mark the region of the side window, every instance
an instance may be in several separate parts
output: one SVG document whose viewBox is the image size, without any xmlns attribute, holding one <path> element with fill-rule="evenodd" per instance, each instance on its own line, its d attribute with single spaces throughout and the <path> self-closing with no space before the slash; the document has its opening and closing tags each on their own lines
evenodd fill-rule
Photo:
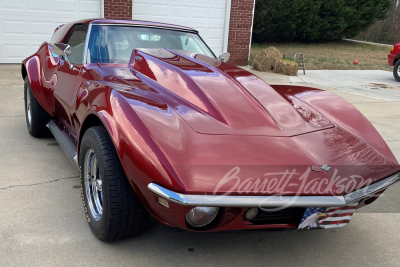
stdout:
<svg viewBox="0 0 400 267">
<path fill-rule="evenodd" d="M 69 57 L 70 62 L 76 64 L 81 64 L 83 63 L 85 44 L 88 27 L 88 24 L 78 24 L 73 27 L 73 28 L 66 42 L 66 44 L 70 45 L 71 49 L 71 54 Z"/>
</svg>

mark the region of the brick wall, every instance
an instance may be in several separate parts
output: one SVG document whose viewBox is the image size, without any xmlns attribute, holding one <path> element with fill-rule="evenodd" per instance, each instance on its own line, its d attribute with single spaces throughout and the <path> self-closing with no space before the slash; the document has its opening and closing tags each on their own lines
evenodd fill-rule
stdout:
<svg viewBox="0 0 400 267">
<path fill-rule="evenodd" d="M 132 0 L 104 0 L 104 14 L 105 18 L 110 19 L 132 19 Z"/>
<path fill-rule="evenodd" d="M 251 36 L 251 30 L 253 19 L 253 12 L 254 0 L 231 0 L 231 7 L 228 43 L 228 51 L 231 55 L 229 62 L 230 64 L 241 65 L 247 65 L 250 46 Z"/>
</svg>

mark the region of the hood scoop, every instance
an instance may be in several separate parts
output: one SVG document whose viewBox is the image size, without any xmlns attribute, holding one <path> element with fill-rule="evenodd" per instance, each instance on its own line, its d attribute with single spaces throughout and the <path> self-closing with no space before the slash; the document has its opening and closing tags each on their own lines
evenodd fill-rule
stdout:
<svg viewBox="0 0 400 267">
<path fill-rule="evenodd" d="M 133 51 L 129 64 L 133 73 L 145 83 L 159 92 L 159 97 L 175 110 L 195 131 L 205 134 L 279 136 L 292 136 L 329 128 L 334 126 L 329 120 L 313 108 L 294 95 L 282 95 L 276 91 L 259 78 L 244 70 L 209 57 L 186 51 L 175 51 L 168 49 L 142 49 Z"/>
<path fill-rule="evenodd" d="M 277 124 L 287 135 L 292 136 L 331 128 L 335 126 L 331 121 L 315 109 L 303 101 L 294 93 L 284 90 L 280 91 L 274 89 L 256 76 L 251 74 L 250 75 L 237 77 L 237 80 L 257 100 L 274 119 Z"/>
</svg>

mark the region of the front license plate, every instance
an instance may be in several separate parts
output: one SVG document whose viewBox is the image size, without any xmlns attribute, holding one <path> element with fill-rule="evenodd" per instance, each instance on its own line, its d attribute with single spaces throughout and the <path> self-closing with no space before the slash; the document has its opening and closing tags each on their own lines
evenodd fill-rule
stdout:
<svg viewBox="0 0 400 267">
<path fill-rule="evenodd" d="M 338 208 L 327 208 L 323 207 L 317 208 L 307 208 L 299 225 L 298 229 L 323 229 L 346 226 L 349 222 L 354 212 L 356 207 L 358 206 L 358 202 L 349 205 L 349 206 Z"/>
</svg>

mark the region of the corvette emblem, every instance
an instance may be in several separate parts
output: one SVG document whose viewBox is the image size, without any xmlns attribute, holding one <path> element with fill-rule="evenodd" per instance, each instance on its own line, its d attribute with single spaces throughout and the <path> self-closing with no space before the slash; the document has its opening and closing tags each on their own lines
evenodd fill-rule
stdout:
<svg viewBox="0 0 400 267">
<path fill-rule="evenodd" d="M 332 168 L 327 165 L 323 165 L 321 166 L 317 165 L 313 165 L 311 168 L 312 172 L 313 171 L 321 172 L 319 171 L 324 170 L 327 172 L 330 172 L 328 171 Z"/>
</svg>

